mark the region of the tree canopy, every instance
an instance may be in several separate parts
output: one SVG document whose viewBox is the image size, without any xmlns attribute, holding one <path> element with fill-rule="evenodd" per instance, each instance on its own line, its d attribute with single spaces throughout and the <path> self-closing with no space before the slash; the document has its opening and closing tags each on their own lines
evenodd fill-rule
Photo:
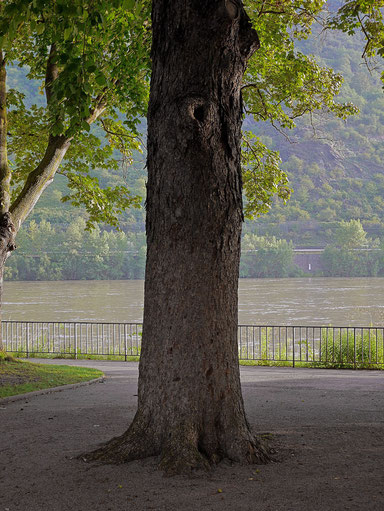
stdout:
<svg viewBox="0 0 384 511">
<path fill-rule="evenodd" d="M 123 187 L 103 190 L 90 170 L 94 168 L 116 168 L 116 149 L 128 160 L 133 150 L 139 149 L 137 125 L 146 111 L 149 67 L 150 1 L 99 1 L 90 4 L 82 0 L 49 2 L 21 0 L 3 1 L 0 17 L 0 41 L 7 65 L 18 65 L 28 69 L 28 77 L 41 83 L 47 99 L 46 106 L 25 106 L 21 92 L 11 90 L 8 95 L 12 176 L 12 210 L 17 217 L 32 182 L 26 180 L 48 149 L 50 137 L 65 137 L 71 143 L 59 172 L 66 176 L 72 193 L 63 198 L 77 205 L 84 205 L 89 213 L 88 227 L 101 220 L 117 225 L 117 215 L 123 208 L 139 204 L 139 198 L 131 196 Z M 352 104 L 342 104 L 334 101 L 342 82 L 341 77 L 296 49 L 295 42 L 309 37 L 313 23 L 319 19 L 325 2 L 317 0 L 306 1 L 248 0 L 246 9 L 262 42 L 260 49 L 249 63 L 243 86 L 244 112 L 258 120 L 267 120 L 279 129 L 293 128 L 297 117 L 324 108 L 342 118 L 356 111 Z M 286 175 L 281 169 L 279 156 L 267 148 L 258 137 L 245 132 L 243 170 L 246 199 L 245 215 L 250 217 L 267 212 L 275 193 L 285 201 L 289 198 L 290 189 Z M 102 133 L 106 134 L 108 143 L 99 141 Z M 91 123 L 97 124 L 99 128 L 90 130 Z M 26 134 L 25 126 L 31 127 Z"/>
<path fill-rule="evenodd" d="M 88 227 L 99 221 L 105 221 L 117 225 L 117 213 L 126 207 L 139 204 L 139 198 L 131 196 L 128 190 L 122 187 L 102 189 L 92 171 L 95 167 L 117 169 L 116 149 L 128 160 L 134 150 L 140 149 L 138 126 L 141 118 L 145 115 L 148 95 L 149 57 L 148 2 L 71 2 L 63 1 L 51 2 L 15 0 L 3 2 L 0 14 L 0 45 L 3 49 L 3 67 L 17 65 L 28 70 L 28 78 L 39 81 L 46 98 L 45 106 L 25 105 L 23 94 L 16 90 L 8 91 L 7 96 L 10 152 L 12 185 L 11 211 L 16 220 L 24 220 L 46 184 L 54 176 L 53 165 L 56 172 L 61 164 L 54 150 L 66 142 L 68 146 L 61 158 L 62 162 L 59 172 L 67 177 L 72 194 L 64 199 L 85 206 L 89 214 Z"/>
</svg>

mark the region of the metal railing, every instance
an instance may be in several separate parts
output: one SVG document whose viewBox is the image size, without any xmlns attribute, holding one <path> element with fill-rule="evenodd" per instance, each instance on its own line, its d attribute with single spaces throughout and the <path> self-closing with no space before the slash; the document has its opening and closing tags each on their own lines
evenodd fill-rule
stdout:
<svg viewBox="0 0 384 511">
<path fill-rule="evenodd" d="M 141 348 L 142 324 L 136 323 L 108 323 L 74 322 L 35 322 L 13 321 L 2 321 L 3 344 L 8 352 L 24 354 L 28 357 L 34 355 L 42 355 L 71 356 L 75 358 L 82 356 L 109 356 L 122 357 L 126 360 L 130 357 L 139 355 Z"/>
<path fill-rule="evenodd" d="M 314 366 L 325 366 L 359 368 L 384 366 L 384 327 L 349 327 L 317 326 L 267 326 L 239 325 L 238 333 L 239 359 L 257 361 L 267 364 L 301 366 L 309 365 Z"/>
<path fill-rule="evenodd" d="M 239 359 L 267 365 L 314 366 L 324 366 L 360 368 L 384 367 L 384 327 L 344 327 L 322 326 L 270 326 L 238 325 L 238 343 Z M 138 323 L 49 322 L 2 321 L 3 342 L 7 351 L 27 356 L 36 355 L 40 356 L 101 357 L 121 358 L 128 361 L 129 357 L 139 356 L 141 350 L 142 324 Z"/>
</svg>

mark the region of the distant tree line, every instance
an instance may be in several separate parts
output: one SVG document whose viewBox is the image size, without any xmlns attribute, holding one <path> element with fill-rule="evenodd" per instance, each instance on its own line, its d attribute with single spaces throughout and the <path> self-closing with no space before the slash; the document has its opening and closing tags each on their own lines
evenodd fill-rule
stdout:
<svg viewBox="0 0 384 511">
<path fill-rule="evenodd" d="M 340 248 L 330 246 L 326 247 L 322 255 L 323 276 L 336 277 L 384 277 L 384 252 L 383 248 L 379 249 L 362 249 Z"/>
<path fill-rule="evenodd" d="M 26 227 L 21 229 L 18 240 L 19 244 L 18 249 L 7 261 L 5 276 L 6 280 L 103 280 L 140 279 L 144 278 L 145 258 L 146 250 L 144 233 L 130 233 L 102 230 L 97 227 L 91 231 L 84 231 L 86 221 L 80 217 L 70 223 L 66 228 L 60 229 L 43 220 L 39 223 L 33 221 Z"/>
<path fill-rule="evenodd" d="M 384 276 L 384 244 L 378 239 L 369 239 L 359 219 L 354 220 L 338 222 L 333 232 L 333 243 L 326 246 L 321 256 L 321 262 L 322 270 L 315 273 L 311 272 L 310 276 L 345 277 L 369 277 Z M 276 237 L 260 236 L 248 233 L 244 236 L 242 246 L 243 250 L 240 271 L 241 277 L 256 278 L 273 278 L 305 276 L 310 274 L 305 272 L 294 263 L 294 248 L 293 243 Z"/>
<path fill-rule="evenodd" d="M 269 278 L 296 277 L 302 275 L 303 273 L 298 266 L 294 264 L 293 260 L 294 256 L 294 248 L 292 242 L 272 237 L 258 236 L 254 234 L 246 234 L 243 239 L 242 246 L 242 254 L 240 266 L 240 277 L 247 278 Z"/>
<path fill-rule="evenodd" d="M 335 231 L 335 237 L 333 245 L 327 246 L 322 255 L 321 262 L 324 276 L 351 277 L 369 277 L 384 276 L 384 247 L 379 239 L 369 239 L 360 221 L 354 219 L 349 221 L 340 221 Z"/>
<path fill-rule="evenodd" d="M 98 227 L 91 231 L 85 231 L 85 220 L 79 217 L 66 226 L 54 225 L 45 220 L 38 222 L 32 221 L 20 230 L 18 248 L 7 262 L 5 280 L 99 280 L 144 279 L 146 247 L 144 232 L 135 233 L 110 230 L 103 230 Z M 340 221 L 334 231 L 334 244 L 326 246 L 321 256 L 322 271 L 314 274 L 318 276 L 347 277 L 384 276 L 384 246 L 379 239 L 373 240 L 368 238 L 359 220 Z M 294 263 L 294 246 L 292 242 L 274 237 L 246 233 L 243 238 L 240 278 L 280 278 L 297 277 L 309 275 Z"/>
</svg>

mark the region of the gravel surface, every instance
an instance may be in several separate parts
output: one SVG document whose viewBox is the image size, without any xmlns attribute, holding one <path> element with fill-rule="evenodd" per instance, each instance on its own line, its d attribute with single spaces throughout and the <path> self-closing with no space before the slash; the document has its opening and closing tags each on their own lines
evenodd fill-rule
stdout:
<svg viewBox="0 0 384 511">
<path fill-rule="evenodd" d="M 103 370 L 107 377 L 106 382 L 0 405 L 0 511 L 26 510 L 31 511 L 125 511 L 159 510 L 164 511 L 199 510 L 226 511 L 283 510 L 287 511 L 344 510 L 384 510 L 384 372 L 248 367 L 242 367 L 241 372 L 244 397 L 248 418 L 255 431 L 261 433 L 272 433 L 280 461 L 266 466 L 245 467 L 221 463 L 210 475 L 198 474 L 191 478 L 180 476 L 168 478 L 154 468 L 156 460 L 150 459 L 119 466 L 100 466 L 77 461 L 75 456 L 124 431 L 135 413 L 138 372 L 136 363 L 85 361 L 65 361 L 70 364 L 91 366 Z M 62 364 L 63 360 L 45 362 Z"/>
</svg>

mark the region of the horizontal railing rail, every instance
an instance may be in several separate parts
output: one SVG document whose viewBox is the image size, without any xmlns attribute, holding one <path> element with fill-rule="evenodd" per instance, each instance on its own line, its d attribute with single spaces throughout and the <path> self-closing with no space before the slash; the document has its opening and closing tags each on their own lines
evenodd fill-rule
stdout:
<svg viewBox="0 0 384 511">
<path fill-rule="evenodd" d="M 238 325 L 238 349 L 239 359 L 254 363 L 270 365 L 306 365 L 360 368 L 370 368 L 384 366 L 384 327 L 311 326 Z M 140 356 L 142 332 L 142 323 L 76 322 L 2 321 L 3 342 L 7 351 L 28 357 L 35 356 L 105 357 L 124 359 Z"/>
</svg>

